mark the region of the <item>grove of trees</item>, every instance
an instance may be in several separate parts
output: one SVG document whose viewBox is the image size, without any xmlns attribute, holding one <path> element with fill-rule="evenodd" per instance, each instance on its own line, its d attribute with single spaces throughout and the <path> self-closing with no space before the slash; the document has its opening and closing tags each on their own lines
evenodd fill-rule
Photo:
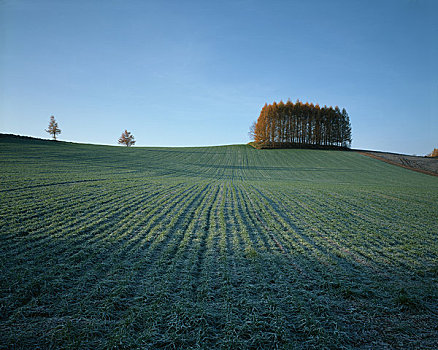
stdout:
<svg viewBox="0 0 438 350">
<path fill-rule="evenodd" d="M 428 157 L 438 157 L 438 149 L 436 148 L 434 148 L 434 149 L 431 153 L 426 156 Z"/>
<path fill-rule="evenodd" d="M 265 104 L 256 122 L 251 127 L 250 134 L 257 144 L 276 146 L 288 145 L 295 146 L 309 145 L 320 146 L 329 146 L 350 147 L 352 139 L 350 122 L 348 114 L 345 108 L 321 106 L 310 103 L 303 103 L 298 100 L 294 103 L 289 100 L 285 103 L 281 101 L 279 103 Z"/>
</svg>

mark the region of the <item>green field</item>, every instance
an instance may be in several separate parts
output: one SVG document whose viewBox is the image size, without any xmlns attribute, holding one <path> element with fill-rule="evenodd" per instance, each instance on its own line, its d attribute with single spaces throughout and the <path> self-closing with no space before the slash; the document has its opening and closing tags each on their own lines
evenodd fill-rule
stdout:
<svg viewBox="0 0 438 350">
<path fill-rule="evenodd" d="M 121 348 L 164 349 L 300 349 L 349 348 L 372 349 L 438 349 L 438 178 L 397 167 L 353 152 L 310 150 L 257 150 L 244 145 L 197 148 L 129 148 L 19 139 L 2 137 L 0 141 L 0 348 L 72 348 L 95 349 Z"/>
</svg>

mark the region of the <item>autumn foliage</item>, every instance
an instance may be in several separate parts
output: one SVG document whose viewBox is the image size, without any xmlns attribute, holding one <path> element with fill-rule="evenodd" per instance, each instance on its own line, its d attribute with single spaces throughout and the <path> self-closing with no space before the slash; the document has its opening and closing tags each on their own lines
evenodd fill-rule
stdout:
<svg viewBox="0 0 438 350">
<path fill-rule="evenodd" d="M 426 156 L 428 157 L 438 157 L 438 149 L 436 148 L 434 148 L 434 149 L 431 153 Z"/>
<path fill-rule="evenodd" d="M 122 134 L 118 141 L 119 144 L 123 144 L 129 147 L 135 144 L 134 136 L 129 132 L 126 129 Z"/>
<path fill-rule="evenodd" d="M 308 145 L 319 146 L 329 146 L 350 147 L 352 139 L 351 132 L 351 127 L 349 117 L 345 109 L 340 110 L 339 107 L 321 107 L 317 104 L 307 103 L 303 103 L 298 100 L 294 103 L 291 101 L 267 104 L 262 108 L 260 115 L 255 123 L 251 127 L 250 134 L 257 145 L 277 147 L 282 147 L 283 145 L 298 146 Z"/>
<path fill-rule="evenodd" d="M 54 140 L 56 140 L 56 135 L 61 133 L 61 131 L 58 127 L 58 123 L 56 121 L 54 116 L 52 115 L 50 118 L 48 129 L 44 130 L 51 135 Z"/>
</svg>

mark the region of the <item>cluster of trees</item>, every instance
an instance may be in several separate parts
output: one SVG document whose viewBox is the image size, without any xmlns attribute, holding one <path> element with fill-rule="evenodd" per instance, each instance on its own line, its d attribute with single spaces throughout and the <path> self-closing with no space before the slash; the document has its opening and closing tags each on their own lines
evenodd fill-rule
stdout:
<svg viewBox="0 0 438 350">
<path fill-rule="evenodd" d="M 44 130 L 51 135 L 54 140 L 56 140 L 56 136 L 62 132 L 59 128 L 54 116 L 52 115 L 50 118 L 48 129 Z M 128 146 L 128 147 L 134 145 L 136 141 L 135 141 L 134 137 L 131 133 L 126 130 L 122 133 L 122 134 L 120 138 L 118 139 L 118 143 L 121 144 Z"/>
<path fill-rule="evenodd" d="M 436 148 L 434 148 L 434 149 L 431 153 L 426 156 L 427 157 L 438 157 L 438 149 Z"/>
<path fill-rule="evenodd" d="M 352 139 L 351 130 L 351 125 L 347 111 L 338 107 L 331 107 L 315 105 L 311 103 L 303 103 L 298 100 L 294 103 L 289 100 L 285 103 L 281 101 L 279 103 L 265 104 L 256 122 L 254 122 L 251 128 L 250 133 L 256 143 L 265 144 L 278 144 L 330 146 L 350 147 Z"/>
</svg>

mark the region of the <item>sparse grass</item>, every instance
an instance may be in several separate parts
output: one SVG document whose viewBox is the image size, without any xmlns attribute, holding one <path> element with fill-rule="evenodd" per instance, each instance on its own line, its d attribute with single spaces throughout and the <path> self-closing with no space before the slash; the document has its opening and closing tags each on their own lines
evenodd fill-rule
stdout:
<svg viewBox="0 0 438 350">
<path fill-rule="evenodd" d="M 256 150 L 248 146 L 192 148 L 123 148 L 0 138 L 0 348 L 80 348 L 209 349 L 213 348 L 270 349 L 372 349 L 377 348 L 438 349 L 438 248 L 437 244 L 438 179 L 388 164 L 351 152 L 308 150 Z"/>
</svg>

